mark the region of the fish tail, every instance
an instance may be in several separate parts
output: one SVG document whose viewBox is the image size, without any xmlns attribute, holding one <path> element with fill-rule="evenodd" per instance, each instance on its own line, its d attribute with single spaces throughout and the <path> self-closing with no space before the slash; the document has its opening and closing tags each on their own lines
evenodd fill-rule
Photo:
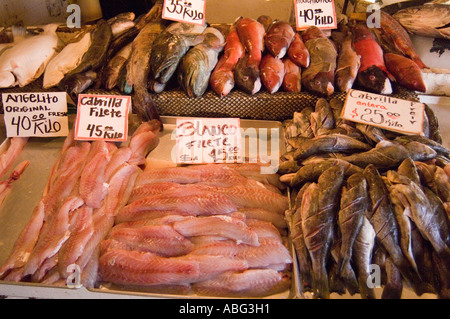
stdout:
<svg viewBox="0 0 450 319">
<path fill-rule="evenodd" d="M 133 106 L 137 115 L 144 121 L 157 120 L 162 124 L 160 129 L 162 132 L 163 127 L 159 112 L 155 103 L 149 94 L 145 92 L 135 92 L 133 99 Z"/>
<path fill-rule="evenodd" d="M 315 270 L 313 276 L 313 284 L 314 298 L 327 299 L 331 298 L 330 297 L 330 293 L 328 275 L 325 265 L 321 265 L 315 268 L 313 264 L 313 269 Z"/>
</svg>

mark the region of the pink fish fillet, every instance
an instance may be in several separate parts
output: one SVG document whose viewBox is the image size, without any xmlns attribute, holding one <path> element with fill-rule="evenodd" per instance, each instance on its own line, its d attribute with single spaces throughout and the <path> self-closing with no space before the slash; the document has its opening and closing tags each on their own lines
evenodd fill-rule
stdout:
<svg viewBox="0 0 450 319">
<path fill-rule="evenodd" d="M 81 174 L 80 178 L 79 187 L 79 191 L 80 195 L 88 206 L 92 208 L 100 208 L 102 200 L 106 194 L 105 188 L 104 184 L 106 179 L 105 176 L 105 170 L 108 163 L 108 152 L 106 148 L 95 154 L 89 162 L 85 166 Z"/>
<path fill-rule="evenodd" d="M 240 297 L 262 297 L 282 292 L 290 288 L 290 279 L 287 275 L 271 269 L 251 269 L 241 272 L 226 272 L 212 279 L 193 284 L 193 288 L 196 293 L 200 295 Z"/>
<path fill-rule="evenodd" d="M 109 239 L 113 239 L 123 243 L 129 248 L 127 249 L 142 251 L 151 252 L 161 256 L 169 257 L 185 255 L 193 249 L 193 244 L 179 232 L 175 231 L 173 227 L 169 225 L 151 225 L 132 228 L 127 228 L 121 227 L 112 229 L 108 236 Z"/>
<path fill-rule="evenodd" d="M 158 136 L 154 132 L 148 131 L 150 132 L 143 132 L 135 136 L 131 139 L 129 147 L 130 147 L 132 151 L 132 155 L 129 161 L 130 164 L 137 165 L 141 165 L 145 163 L 146 156 L 153 150 L 158 146 L 160 141 Z"/>
<path fill-rule="evenodd" d="M 23 267 L 26 263 L 37 241 L 43 224 L 44 218 L 44 205 L 42 199 L 34 210 L 32 215 L 28 223 L 21 232 L 15 243 L 10 255 L 0 269 L 0 278 L 3 278 L 10 270 Z"/>
<path fill-rule="evenodd" d="M 173 194 L 149 196 L 125 206 L 119 213 L 119 215 L 126 215 L 139 214 L 142 212 L 150 210 L 169 210 L 199 215 L 218 215 L 227 214 L 237 210 L 236 206 L 227 196 L 208 191 L 205 191 L 196 193 L 195 195 L 189 194 L 185 196 L 173 196 Z"/>
<path fill-rule="evenodd" d="M 115 223 L 117 224 L 129 222 L 141 222 L 144 220 L 151 220 L 156 219 L 173 216 L 183 216 L 187 217 L 196 215 L 196 212 L 184 212 L 173 210 L 145 210 L 136 212 L 136 211 L 128 209 L 121 209 L 115 217 Z"/>
<path fill-rule="evenodd" d="M 129 160 L 130 159 L 132 154 L 132 150 L 128 147 L 122 147 L 117 150 L 111 155 L 111 158 L 107 165 L 105 169 L 105 179 L 108 183 L 112 177 L 121 166 L 126 164 Z"/>
<path fill-rule="evenodd" d="M 14 137 L 10 139 L 10 144 L 8 148 L 4 153 L 0 155 L 0 178 L 2 177 L 11 166 L 17 158 L 22 151 L 24 147 L 28 141 L 29 137 Z"/>
<path fill-rule="evenodd" d="M 270 222 L 276 227 L 280 229 L 285 229 L 287 226 L 286 220 L 284 219 L 284 215 L 264 209 L 252 208 L 241 208 L 238 212 L 245 214 L 246 218 L 249 219 L 255 219 Z"/>
<path fill-rule="evenodd" d="M 207 235 L 210 236 L 219 236 L 228 238 L 234 240 L 238 244 L 246 244 L 254 246 L 259 246 L 258 235 L 253 231 L 241 220 L 230 216 L 216 215 L 217 216 L 199 217 L 194 217 L 177 222 L 175 222 L 173 226 L 176 231 L 187 237 Z"/>
<path fill-rule="evenodd" d="M 232 241 L 228 240 L 222 240 L 208 244 L 203 246 L 201 245 L 193 250 L 191 254 L 207 255 L 231 257 L 246 260 L 250 268 L 265 268 L 273 265 L 288 264 L 292 263 L 292 257 L 287 249 L 278 239 L 268 238 L 260 238 L 259 240 L 260 246 L 254 246 L 242 244 L 239 245 Z"/>
<path fill-rule="evenodd" d="M 70 232 L 70 236 L 67 240 L 61 247 L 58 253 L 58 266 L 59 272 L 62 278 L 67 278 L 68 274 L 67 269 L 68 265 L 74 264 L 82 253 L 87 243 L 93 234 L 94 230 L 92 218 L 93 209 L 85 205 L 74 211 L 71 219 L 69 228 Z"/>
<path fill-rule="evenodd" d="M 31 275 L 35 273 L 44 261 L 45 259 L 50 257 L 57 253 L 62 245 L 67 239 L 69 235 L 69 213 L 82 205 L 83 201 L 78 197 L 72 197 L 67 199 L 58 211 L 50 216 L 49 217 L 43 226 L 37 243 L 30 255 L 29 259 L 24 268 L 24 276 Z"/>
<path fill-rule="evenodd" d="M 180 188 L 181 184 L 169 182 L 161 182 L 159 183 L 153 183 L 141 185 L 133 188 L 128 203 L 132 203 L 133 202 L 144 198 L 148 196 L 159 195 L 169 191 L 172 191 Z"/>
</svg>

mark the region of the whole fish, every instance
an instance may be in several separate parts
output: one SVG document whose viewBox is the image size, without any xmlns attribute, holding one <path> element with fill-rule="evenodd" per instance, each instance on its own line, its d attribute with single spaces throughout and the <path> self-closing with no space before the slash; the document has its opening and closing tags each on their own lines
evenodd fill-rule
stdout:
<svg viewBox="0 0 450 319">
<path fill-rule="evenodd" d="M 394 19 L 391 15 L 384 11 L 380 9 L 381 17 L 381 28 L 383 33 L 394 43 L 396 48 L 405 55 L 409 57 L 421 68 L 428 68 L 423 62 L 415 50 L 410 37 L 407 32 L 396 19 Z"/>
<path fill-rule="evenodd" d="M 358 24 L 353 26 L 351 30 L 353 37 L 353 45 L 357 53 L 360 57 L 360 66 L 356 80 L 357 84 L 364 89 L 375 93 L 388 94 L 392 94 L 392 88 L 387 69 L 384 62 L 383 51 L 381 47 L 376 40 L 374 36 L 366 25 Z"/>
<path fill-rule="evenodd" d="M 307 158 L 312 155 L 323 153 L 332 152 L 351 152 L 364 150 L 369 151 L 367 150 L 373 149 L 369 145 L 352 138 L 345 135 L 339 134 L 331 134 L 316 137 L 308 140 L 303 143 L 300 148 L 295 151 L 294 158 L 296 160 L 302 160 Z"/>
<path fill-rule="evenodd" d="M 203 34 L 204 40 L 202 43 L 198 44 L 188 51 L 182 59 L 178 68 L 178 81 L 189 97 L 199 97 L 203 95 L 208 87 L 210 76 L 217 63 L 219 54 L 223 49 L 225 39 L 220 31 L 212 27 L 207 27 Z"/>
<path fill-rule="evenodd" d="M 305 137 L 310 138 L 314 137 L 314 132 L 313 132 L 311 127 L 310 116 L 313 111 L 312 107 L 305 107 L 304 109 L 299 112 L 294 112 L 293 121 L 297 126 L 299 135 Z"/>
<path fill-rule="evenodd" d="M 91 36 L 90 32 L 86 32 L 78 41 L 70 43 L 65 46 L 62 51 L 57 54 L 48 64 L 45 70 L 43 80 L 43 88 L 46 89 L 58 85 L 65 75 L 77 67 L 79 63 L 81 63 L 83 57 L 89 48 L 91 44 Z"/>
<path fill-rule="evenodd" d="M 387 138 L 384 133 L 383 130 L 377 127 L 360 123 L 356 123 L 356 127 L 365 137 L 368 142 L 372 142 L 376 144 L 382 141 L 387 140 Z"/>
<path fill-rule="evenodd" d="M 163 84 L 167 83 L 175 72 L 179 64 L 181 59 L 191 47 L 203 42 L 204 37 L 199 35 L 205 30 L 206 26 L 201 26 L 178 22 L 171 25 L 162 33 L 156 38 L 153 44 L 152 52 L 150 58 L 150 67 L 152 78 Z"/>
<path fill-rule="evenodd" d="M 352 257 L 352 252 L 355 241 L 363 225 L 365 215 L 368 208 L 367 193 L 367 183 L 362 173 L 358 173 L 351 176 L 347 179 L 346 184 L 342 189 L 340 204 L 340 209 L 338 215 L 338 224 L 341 235 L 341 243 L 339 257 L 338 272 L 341 273 L 348 265 Z"/>
<path fill-rule="evenodd" d="M 303 39 L 311 58 L 310 65 L 303 71 L 302 78 L 302 85 L 309 91 L 322 96 L 331 96 L 334 92 L 334 82 L 337 57 L 337 52 L 334 45 L 323 33 L 320 29 L 314 26 L 312 26 L 307 29 L 303 35 Z"/>
<path fill-rule="evenodd" d="M 215 93 L 222 97 L 228 95 L 235 85 L 234 74 L 234 70 L 238 62 L 245 54 L 245 50 L 239 39 L 235 26 L 232 26 L 226 38 L 226 42 L 223 53 L 211 75 L 210 80 L 210 87 Z"/>
<path fill-rule="evenodd" d="M 450 8 L 447 4 L 427 3 L 420 6 L 409 7 L 398 11 L 391 16 L 398 21 L 408 32 L 426 37 L 437 38 L 443 38 L 450 39 L 450 30 L 449 26 L 450 20 Z"/>
<path fill-rule="evenodd" d="M 286 57 L 283 61 L 284 64 L 285 74 L 282 85 L 282 89 L 287 92 L 297 92 L 297 93 L 301 91 L 301 68 L 290 59 Z"/>
<path fill-rule="evenodd" d="M 304 43 L 302 38 L 298 32 L 295 33 L 294 39 L 289 48 L 287 52 L 289 59 L 299 66 L 305 68 L 309 67 L 310 61 L 310 56 L 309 52 Z"/>
<path fill-rule="evenodd" d="M 104 81 L 105 81 L 104 85 L 106 89 L 110 90 L 114 88 L 118 83 L 119 76 L 121 71 L 126 68 L 126 64 L 130 57 L 132 52 L 132 43 L 130 43 L 117 53 L 117 55 L 110 60 L 104 72 Z"/>
<path fill-rule="evenodd" d="M 333 114 L 329 102 L 324 98 L 320 98 L 316 101 L 314 112 L 310 116 L 311 127 L 315 136 L 317 137 L 325 134 L 329 131 L 335 128 L 335 122 Z"/>
<path fill-rule="evenodd" d="M 394 53 L 385 53 L 384 56 L 385 62 L 387 69 L 395 78 L 398 83 L 411 90 L 415 91 L 426 92 L 426 86 L 423 80 L 421 70 L 415 62 L 408 58 Z"/>
<path fill-rule="evenodd" d="M 265 47 L 269 53 L 273 55 L 276 59 L 282 59 L 286 54 L 290 46 L 294 39 L 296 33 L 288 22 L 282 21 L 275 21 L 268 28 L 264 39 L 265 43 Z"/>
<path fill-rule="evenodd" d="M 400 271 L 405 279 L 411 286 L 418 295 L 422 295 L 422 281 L 410 266 L 409 262 L 404 256 L 400 247 L 398 226 L 389 197 L 389 192 L 378 170 L 375 165 L 369 164 L 363 172 L 368 184 L 368 190 L 371 206 L 368 210 L 366 216 L 372 225 L 376 233 L 377 240 L 384 248 L 388 253 L 395 265 Z"/>
<path fill-rule="evenodd" d="M 305 243 L 311 257 L 313 272 L 313 286 L 316 298 L 329 298 L 330 291 L 329 290 L 327 269 L 326 264 L 333 240 L 334 232 L 334 221 L 336 214 L 338 204 L 337 199 L 338 192 L 340 191 L 344 176 L 344 168 L 338 165 L 328 169 L 320 176 L 317 184 L 313 183 L 308 187 L 303 196 L 302 204 L 308 200 L 317 201 L 317 205 L 312 205 L 311 209 L 306 210 L 302 210 L 302 226 L 304 235 Z M 307 195 L 310 191 L 311 194 Z"/>
<path fill-rule="evenodd" d="M 253 94 L 257 93 L 261 88 L 261 84 L 259 67 L 262 57 L 262 53 L 264 50 L 264 40 L 265 30 L 263 25 L 254 19 L 248 18 L 241 18 L 236 23 L 236 29 L 240 40 L 245 49 L 246 53 L 245 57 L 240 60 L 235 69 L 235 80 L 238 87 L 246 93 Z"/>
<path fill-rule="evenodd" d="M 284 64 L 282 60 L 276 58 L 271 54 L 266 54 L 262 59 L 260 65 L 260 74 L 261 80 L 264 86 L 271 95 L 276 92 L 280 89 L 284 79 L 285 73 Z"/>
<path fill-rule="evenodd" d="M 134 40 L 132 46 L 132 53 L 129 61 L 127 64 L 127 76 L 126 85 L 129 91 L 132 87 L 134 91 L 133 98 L 133 108 L 139 116 L 146 120 L 155 119 L 160 119 L 159 114 L 157 109 L 148 92 L 148 80 L 150 72 L 150 57 L 154 40 L 165 28 L 162 20 L 161 19 L 162 5 L 155 4 L 148 14 L 149 16 L 157 18 L 151 19 L 149 18 L 151 22 L 146 23 Z"/>
<path fill-rule="evenodd" d="M 55 24 L 45 25 L 43 34 L 30 37 L 20 41 L 10 48 L 5 51 L 0 57 L 0 88 L 12 87 L 18 85 L 22 87 L 27 85 L 41 76 L 44 72 L 46 67 L 55 54 L 59 44 L 59 39 L 56 33 L 57 25 Z"/>
<path fill-rule="evenodd" d="M 358 73 L 359 68 L 361 64 L 360 59 L 361 58 L 356 52 L 352 44 L 352 36 L 350 32 L 346 37 L 341 44 L 339 51 L 338 60 L 337 59 L 336 77 L 335 81 L 338 89 L 343 92 L 347 92 L 351 89 L 356 78 Z"/>
<path fill-rule="evenodd" d="M 91 70 L 91 71 L 84 72 L 72 75 L 71 77 L 65 79 L 60 83 L 60 87 L 66 91 L 75 103 L 78 99 L 78 95 L 83 93 L 85 91 L 95 83 L 98 77 L 97 73 Z"/>
</svg>

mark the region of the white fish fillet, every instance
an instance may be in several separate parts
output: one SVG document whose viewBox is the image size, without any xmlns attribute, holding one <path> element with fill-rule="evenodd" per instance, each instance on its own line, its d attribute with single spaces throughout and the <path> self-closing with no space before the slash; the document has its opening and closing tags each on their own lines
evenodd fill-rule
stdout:
<svg viewBox="0 0 450 319">
<path fill-rule="evenodd" d="M 29 38 L 19 42 L 13 47 L 2 54 L 0 58 L 0 88 L 12 87 L 18 85 L 21 87 L 25 86 L 40 77 L 43 73 L 47 65 L 56 52 L 58 45 L 59 39 L 56 33 L 57 24 L 46 25 L 44 32 L 40 35 Z"/>
<path fill-rule="evenodd" d="M 49 63 L 44 73 L 43 84 L 43 88 L 46 89 L 58 85 L 65 75 L 76 68 L 81 62 L 84 54 L 86 53 L 89 48 L 91 44 L 91 33 L 86 33 L 78 42 L 70 43 L 64 47 L 64 49 L 53 58 Z"/>
</svg>

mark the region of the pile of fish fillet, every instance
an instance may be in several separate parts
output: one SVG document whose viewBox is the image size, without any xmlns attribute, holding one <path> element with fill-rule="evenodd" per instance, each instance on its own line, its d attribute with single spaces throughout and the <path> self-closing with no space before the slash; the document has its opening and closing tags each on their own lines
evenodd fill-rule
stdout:
<svg viewBox="0 0 450 319">
<path fill-rule="evenodd" d="M 292 256 L 288 248 L 287 227 L 284 215 L 289 205 L 288 198 L 281 192 L 287 188 L 280 182 L 277 173 L 261 175 L 262 163 L 216 164 L 155 168 L 146 165 L 146 155 L 159 145 L 158 133 L 161 127 L 158 120 L 142 123 L 133 134 L 129 142 L 121 145 L 103 141 L 75 141 L 72 134 L 65 141 L 60 154 L 51 172 L 47 186 L 27 225 L 20 234 L 7 260 L 0 268 L 0 278 L 7 281 L 35 282 L 50 285 L 67 286 L 77 275 L 80 283 L 86 288 L 101 287 L 132 290 L 138 288 L 149 292 L 204 295 L 261 297 L 291 291 Z"/>
<path fill-rule="evenodd" d="M 284 122 L 286 149 L 279 171 L 282 181 L 291 187 L 291 205 L 287 215 L 292 240 L 298 259 L 302 292 L 312 292 L 315 298 L 330 298 L 331 293 L 359 295 L 366 300 L 376 298 L 374 276 L 378 274 L 378 284 L 383 287 L 381 298 L 401 298 L 405 286 L 419 296 L 428 293 L 436 294 L 440 298 L 449 298 L 450 286 L 450 168 L 449 151 L 442 145 L 437 120 L 432 110 L 426 107 L 423 135 L 403 135 L 371 126 L 353 123 L 340 118 L 343 102 L 336 98 L 329 100 L 319 99 L 314 108 L 307 108 L 295 113 L 293 119 Z M 377 274 L 372 265 L 378 266 Z"/>
</svg>

